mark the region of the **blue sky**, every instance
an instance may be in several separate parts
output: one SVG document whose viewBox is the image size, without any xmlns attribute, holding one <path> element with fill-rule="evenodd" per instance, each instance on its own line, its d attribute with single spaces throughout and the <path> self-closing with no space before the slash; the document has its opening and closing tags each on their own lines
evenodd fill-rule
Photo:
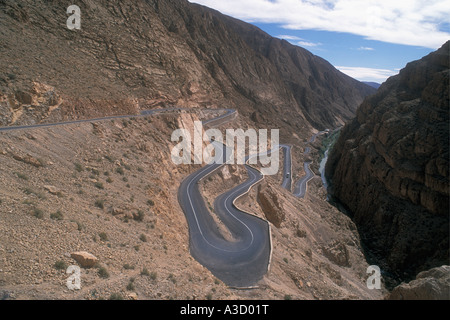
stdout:
<svg viewBox="0 0 450 320">
<path fill-rule="evenodd" d="M 383 82 L 390 76 L 397 74 L 408 62 L 419 59 L 437 49 L 450 38 L 450 1 L 445 0 L 282 0 L 191 0 L 189 1 L 205 5 L 226 14 L 253 24 L 275 37 L 281 38 L 302 47 L 327 60 L 339 70 L 361 81 Z"/>
</svg>

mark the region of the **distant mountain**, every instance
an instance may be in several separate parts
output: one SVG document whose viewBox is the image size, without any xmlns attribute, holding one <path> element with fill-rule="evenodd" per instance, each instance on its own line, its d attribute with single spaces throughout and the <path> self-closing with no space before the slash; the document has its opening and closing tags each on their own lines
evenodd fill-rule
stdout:
<svg viewBox="0 0 450 320">
<path fill-rule="evenodd" d="M 329 156 L 326 173 L 331 182 L 333 196 L 348 209 L 357 226 L 365 245 L 376 258 L 376 264 L 402 280 L 414 278 L 418 272 L 449 263 L 449 138 L 450 134 L 449 105 L 450 40 L 438 50 L 419 60 L 410 63 L 396 76 L 389 78 L 380 88 L 377 93 L 367 98 L 358 109 L 356 118 L 343 128 L 339 139 Z"/>
<path fill-rule="evenodd" d="M 372 87 L 376 89 L 378 89 L 381 85 L 381 84 L 374 82 L 364 82 L 363 80 L 363 83 Z"/>
<path fill-rule="evenodd" d="M 290 137 L 293 131 L 308 137 L 312 127 L 320 129 L 335 127 L 353 118 L 357 107 L 366 96 L 374 92 L 372 88 L 341 73 L 326 61 L 304 49 L 270 36 L 256 27 L 224 15 L 211 9 L 182 0 L 175 1 L 163 0 L 85 0 L 79 2 L 82 17 L 80 30 L 69 30 L 66 26 L 66 4 L 58 1 L 0 0 L 0 56 L 0 125 L 79 118 L 115 113 L 127 113 L 134 109 L 170 105 L 189 107 L 222 107 L 238 109 L 240 113 L 258 121 L 262 125 L 279 127 Z M 47 86 L 60 103 L 34 98 L 36 90 L 34 82 Z"/>
</svg>

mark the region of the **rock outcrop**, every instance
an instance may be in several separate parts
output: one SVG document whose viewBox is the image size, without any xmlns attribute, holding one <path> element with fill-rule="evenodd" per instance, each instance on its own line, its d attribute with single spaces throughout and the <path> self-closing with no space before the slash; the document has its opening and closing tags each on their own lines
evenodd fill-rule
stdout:
<svg viewBox="0 0 450 320">
<path fill-rule="evenodd" d="M 71 253 L 71 257 L 80 264 L 81 267 L 86 268 L 91 268 L 95 266 L 98 262 L 98 258 L 93 255 L 89 253 L 84 251 L 79 251 L 81 252 L 77 252 Z"/>
<path fill-rule="evenodd" d="M 349 253 L 347 248 L 345 244 L 340 241 L 334 241 L 334 242 L 322 248 L 324 254 L 329 260 L 337 265 L 341 266 L 346 267 L 350 266 L 351 264 L 349 260 Z"/>
<path fill-rule="evenodd" d="M 443 47 L 418 61 L 409 63 L 398 75 L 387 80 L 373 96 L 367 98 L 357 111 L 356 118 L 345 126 L 337 143 L 330 154 L 326 170 L 332 185 L 330 190 L 336 200 L 346 207 L 357 226 L 368 251 L 380 265 L 400 280 L 412 279 L 418 272 L 448 263 L 449 259 L 449 63 L 449 41 Z"/>
<path fill-rule="evenodd" d="M 408 283 L 403 283 L 395 288 L 387 297 L 388 300 L 450 300 L 450 266 L 441 266 L 430 270 L 422 272 L 417 275 L 416 279 Z"/>
<path fill-rule="evenodd" d="M 270 186 L 266 185 L 259 185 L 258 188 L 257 199 L 265 215 L 266 219 L 272 223 L 278 228 L 282 225 L 281 224 L 285 218 L 285 214 L 280 204 L 277 196 Z"/>
</svg>

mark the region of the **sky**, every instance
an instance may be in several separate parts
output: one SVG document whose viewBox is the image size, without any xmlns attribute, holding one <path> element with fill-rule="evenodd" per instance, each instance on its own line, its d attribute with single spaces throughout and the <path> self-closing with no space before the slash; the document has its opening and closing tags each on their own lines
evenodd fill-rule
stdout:
<svg viewBox="0 0 450 320">
<path fill-rule="evenodd" d="M 358 80 L 382 83 L 389 77 L 395 75 L 411 61 L 417 60 L 441 47 L 446 41 L 450 40 L 450 0 L 445 0 L 189 0 L 215 9 L 225 14 L 255 25 L 272 36 L 286 40 L 293 44 L 304 48 L 328 61 L 339 70 Z"/>
</svg>

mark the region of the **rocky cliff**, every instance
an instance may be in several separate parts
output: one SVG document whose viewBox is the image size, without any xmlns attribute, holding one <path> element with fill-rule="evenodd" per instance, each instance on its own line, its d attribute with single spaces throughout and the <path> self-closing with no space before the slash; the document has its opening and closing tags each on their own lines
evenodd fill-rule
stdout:
<svg viewBox="0 0 450 320">
<path fill-rule="evenodd" d="M 386 298 L 390 300 L 450 300 L 450 266 L 441 266 L 430 270 L 421 272 L 417 275 L 416 279 L 408 283 L 403 283 L 394 289 Z"/>
<path fill-rule="evenodd" d="M 373 89 L 341 73 L 327 62 L 305 50 L 278 39 L 273 38 L 256 27 L 223 15 L 216 11 L 181 0 L 160 0 L 138 1 L 122 0 L 106 1 L 83 0 L 77 2 L 81 12 L 81 30 L 70 30 L 66 27 L 67 3 L 62 1 L 0 0 L 0 7 L 0 104 L 0 125 L 21 124 L 98 116 L 106 114 L 126 114 L 150 107 L 174 105 L 186 107 L 228 107 L 238 109 L 242 114 L 265 124 L 285 128 L 289 138 L 295 130 L 305 132 L 305 138 L 313 126 L 320 129 L 336 126 L 353 117 L 356 108 Z"/>
<path fill-rule="evenodd" d="M 349 213 L 356 223 L 369 253 L 373 255 L 376 262 L 397 279 L 410 279 L 422 270 L 448 263 L 449 257 L 449 41 L 441 48 L 418 61 L 409 63 L 398 75 L 389 79 L 380 88 L 376 94 L 366 99 L 357 111 L 356 118 L 345 126 L 337 143 L 330 154 L 326 172 L 332 184 L 331 191 L 335 198 L 348 209 Z"/>
</svg>

